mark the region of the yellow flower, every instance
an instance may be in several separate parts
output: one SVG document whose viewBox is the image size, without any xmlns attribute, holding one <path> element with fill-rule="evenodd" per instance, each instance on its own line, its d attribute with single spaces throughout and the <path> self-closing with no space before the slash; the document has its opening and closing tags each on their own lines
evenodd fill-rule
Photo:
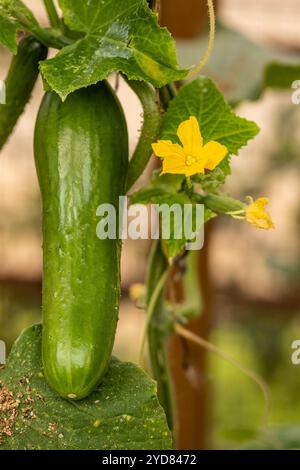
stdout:
<svg viewBox="0 0 300 470">
<path fill-rule="evenodd" d="M 204 173 L 205 169 L 212 170 L 221 162 L 228 153 L 228 149 L 223 145 L 215 141 L 210 141 L 204 145 L 198 122 L 196 118 L 192 116 L 188 120 L 181 123 L 178 128 L 177 133 L 182 145 L 172 143 L 171 141 L 161 140 L 151 146 L 156 156 L 163 159 L 163 169 L 162 173 L 183 174 L 188 177 L 198 173 Z"/>
<path fill-rule="evenodd" d="M 146 288 L 145 284 L 139 283 L 134 283 L 136 284 L 132 284 L 129 289 L 129 296 L 131 300 L 135 303 L 142 301 L 146 294 Z"/>
<path fill-rule="evenodd" d="M 265 211 L 265 206 L 269 203 L 268 199 L 264 197 L 260 198 L 255 201 L 249 196 L 250 204 L 246 207 L 245 212 L 246 220 L 257 227 L 263 229 L 269 229 L 276 228 L 269 213 Z"/>
</svg>

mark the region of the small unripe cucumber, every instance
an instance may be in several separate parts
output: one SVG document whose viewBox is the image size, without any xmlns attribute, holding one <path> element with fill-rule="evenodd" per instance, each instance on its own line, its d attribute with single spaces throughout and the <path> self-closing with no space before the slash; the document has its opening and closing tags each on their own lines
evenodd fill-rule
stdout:
<svg viewBox="0 0 300 470">
<path fill-rule="evenodd" d="M 118 210 L 119 195 L 124 194 L 128 162 L 128 139 L 126 123 L 122 109 L 113 91 L 105 81 L 93 86 L 77 91 L 69 96 L 64 103 L 53 91 L 45 94 L 38 116 L 35 133 L 35 157 L 43 204 L 43 332 L 42 349 L 44 372 L 49 385 L 63 397 L 79 400 L 90 394 L 100 382 L 108 367 L 117 325 L 120 290 L 120 240 L 101 240 L 96 236 L 97 218 L 96 213 L 98 205 L 110 203 Z"/>
<path fill-rule="evenodd" d="M 19 43 L 17 55 L 13 57 L 5 82 L 6 90 L 6 103 L 0 105 L 0 148 L 1 150 L 13 130 L 29 99 L 39 74 L 39 62 L 45 59 L 47 55 L 47 49 L 31 36 L 25 38 Z"/>
</svg>

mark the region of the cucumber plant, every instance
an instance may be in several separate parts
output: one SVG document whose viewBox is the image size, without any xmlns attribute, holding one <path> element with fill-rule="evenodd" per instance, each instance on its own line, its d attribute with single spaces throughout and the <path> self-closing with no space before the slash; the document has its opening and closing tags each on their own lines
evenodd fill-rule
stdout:
<svg viewBox="0 0 300 470">
<path fill-rule="evenodd" d="M 40 43 L 32 36 L 28 36 L 21 40 L 18 46 L 17 54 L 13 57 L 5 82 L 6 95 L 5 102 L 0 108 L 0 149 L 2 149 L 13 130 L 18 120 L 30 98 L 34 86 L 39 74 L 39 62 L 47 57 L 47 48 Z"/>
<path fill-rule="evenodd" d="M 43 281 L 42 366 L 41 377 L 61 398 L 61 408 L 74 399 L 86 404 L 93 416 L 93 393 L 101 393 L 101 387 L 105 387 L 117 324 L 120 292 L 120 268 L 121 240 L 99 240 L 96 236 L 96 212 L 99 204 L 112 204 L 119 213 L 119 197 L 128 193 L 132 204 L 163 203 L 170 207 L 175 203 L 190 204 L 194 209 L 199 202 L 204 208 L 204 223 L 220 214 L 244 220 L 264 229 L 273 228 L 272 218 L 265 210 L 266 198 L 248 202 L 235 200 L 222 192 L 222 186 L 230 172 L 231 158 L 259 132 L 256 124 L 236 115 L 212 80 L 199 74 L 200 69 L 208 59 L 213 43 L 215 29 L 213 2 L 208 0 L 211 29 L 208 49 L 200 65 L 191 70 L 183 70 L 178 66 L 174 41 L 166 29 L 159 26 L 155 3 L 144 0 L 77 1 L 59 0 L 61 18 L 52 0 L 44 1 L 49 17 L 51 27 L 43 28 L 22 0 L 0 0 L 0 42 L 15 54 L 7 80 L 8 103 L 0 109 L 0 144 L 3 145 L 27 102 L 38 73 L 38 63 L 46 91 L 37 117 L 34 140 L 35 159 L 43 207 Z M 170 376 L 166 348 L 168 336 L 199 312 L 198 297 L 189 291 L 189 304 L 178 307 L 166 301 L 166 291 L 174 265 L 180 265 L 183 279 L 188 269 L 188 289 L 196 285 L 186 245 L 193 240 L 187 236 L 177 239 L 172 231 L 168 240 L 163 239 L 161 230 L 166 220 L 160 216 L 160 234 L 149 261 L 146 302 L 147 317 L 146 326 L 153 375 L 158 384 L 160 403 L 164 408 L 171 430 L 176 422 L 173 406 L 174 392 Z M 120 74 L 140 99 L 144 112 L 144 120 L 139 142 L 132 158 L 128 159 L 128 136 L 123 110 L 107 79 L 114 73 Z M 163 172 L 154 171 L 151 181 L 133 193 L 132 188 L 144 171 L 153 152 L 161 160 Z M 45 61 L 47 47 L 57 48 L 57 54 Z M 26 36 L 18 45 L 17 34 L 20 30 Z M 118 410 L 118 416 L 126 415 L 126 404 Z M 26 342 L 37 335 L 35 330 L 26 336 Z M 101 421 L 96 420 L 92 427 L 97 430 Z M 120 384 L 114 389 L 117 397 Z M 4 377 L 9 386 L 8 372 Z"/>
</svg>

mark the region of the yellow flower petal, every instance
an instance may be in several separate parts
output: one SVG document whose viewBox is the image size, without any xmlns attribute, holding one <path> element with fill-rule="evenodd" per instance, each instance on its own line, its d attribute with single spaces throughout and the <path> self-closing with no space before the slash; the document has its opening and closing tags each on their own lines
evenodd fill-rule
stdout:
<svg viewBox="0 0 300 470">
<path fill-rule="evenodd" d="M 184 174 L 186 175 L 188 169 L 189 169 L 185 164 L 185 157 L 183 161 L 178 161 L 178 159 L 176 159 L 167 157 L 165 158 L 164 158 L 162 166 L 163 166 L 162 172 L 161 174 L 167 173 L 178 174 Z"/>
<path fill-rule="evenodd" d="M 187 159 L 186 157 L 184 162 L 183 162 L 178 159 L 174 160 L 176 159 L 166 157 L 163 161 L 163 172 L 161 173 L 183 174 L 188 177 L 197 174 L 206 172 L 203 164 L 195 159 L 195 162 L 191 163 L 192 164 L 187 164 Z"/>
<path fill-rule="evenodd" d="M 265 211 L 265 207 L 269 202 L 267 198 L 260 198 L 255 201 L 250 197 L 251 204 L 245 209 L 246 220 L 257 227 L 262 229 L 266 229 L 276 228 L 269 213 Z"/>
<path fill-rule="evenodd" d="M 198 122 L 196 118 L 192 116 L 187 120 L 181 123 L 178 128 L 177 134 L 183 146 L 184 151 L 186 155 L 199 156 L 203 146 L 203 138 L 202 138 Z"/>
<path fill-rule="evenodd" d="M 227 148 L 217 142 L 211 141 L 203 147 L 203 141 L 197 119 L 193 116 L 179 125 L 177 132 L 178 136 L 182 143 L 183 147 L 178 144 L 174 144 L 169 140 L 161 140 L 151 145 L 156 156 L 163 159 L 163 169 L 162 173 L 183 174 L 189 177 L 195 174 L 204 173 L 206 169 L 212 170 L 219 164 L 228 152 Z"/>
<path fill-rule="evenodd" d="M 204 174 L 205 170 L 204 166 L 202 162 L 197 162 L 191 165 L 187 166 L 186 165 L 186 170 L 185 172 L 186 176 L 192 176 L 196 174 Z"/>
<path fill-rule="evenodd" d="M 182 162 L 186 161 L 185 160 L 185 156 L 184 152 L 182 148 L 179 144 L 173 144 L 171 141 L 161 140 L 156 143 L 152 144 L 152 148 L 154 152 L 157 157 L 165 158 L 167 157 L 177 159 L 181 159 Z"/>
<path fill-rule="evenodd" d="M 205 166 L 206 169 L 210 170 L 214 170 L 219 163 L 223 160 L 228 153 L 228 151 L 227 147 L 219 143 L 214 141 L 210 141 L 202 149 L 200 158 L 203 162 Z"/>
</svg>

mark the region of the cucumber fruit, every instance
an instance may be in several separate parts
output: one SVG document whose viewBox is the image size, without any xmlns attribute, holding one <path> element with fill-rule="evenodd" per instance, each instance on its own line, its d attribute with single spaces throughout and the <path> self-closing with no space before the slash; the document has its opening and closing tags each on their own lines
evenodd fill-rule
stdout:
<svg viewBox="0 0 300 470">
<path fill-rule="evenodd" d="M 42 45 L 32 36 L 28 36 L 19 42 L 17 55 L 13 57 L 5 82 L 6 90 L 6 104 L 0 104 L 0 150 L 2 149 L 13 130 L 29 99 L 39 74 L 39 62 L 43 60 L 47 57 L 47 48 Z"/>
<path fill-rule="evenodd" d="M 119 240 L 99 240 L 96 235 L 97 218 L 96 213 L 98 205 L 110 203 L 118 209 L 119 196 L 124 194 L 128 163 L 128 137 L 126 123 L 122 109 L 111 87 L 105 81 L 96 85 L 77 91 L 69 96 L 64 103 L 54 92 L 46 93 L 39 111 L 35 133 L 35 158 L 43 205 L 43 334 L 42 349 L 44 373 L 49 384 L 60 396 L 77 400 L 88 396 L 100 382 L 108 367 L 114 340 L 117 323 L 120 292 L 120 258 L 121 244 Z"/>
</svg>

